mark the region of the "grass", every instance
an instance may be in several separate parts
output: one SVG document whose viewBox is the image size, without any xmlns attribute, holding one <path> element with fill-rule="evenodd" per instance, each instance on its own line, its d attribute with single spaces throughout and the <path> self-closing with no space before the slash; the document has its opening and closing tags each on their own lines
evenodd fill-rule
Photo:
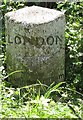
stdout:
<svg viewBox="0 0 83 120">
<path fill-rule="evenodd" d="M 56 85 L 52 84 L 49 86 L 43 84 L 39 82 L 38 84 L 34 84 L 27 86 L 26 86 L 19 88 L 15 88 L 11 86 L 10 85 L 9 83 L 4 80 L 4 78 L 1 73 L 4 69 L 4 67 L 0 65 L 1 66 L 0 69 L 0 118 L 78 118 L 82 119 L 83 117 L 83 101 L 81 97 L 83 97 L 83 95 L 75 90 L 74 88 L 69 88 L 69 85 L 64 82 L 59 83 Z M 4 59 L 2 55 L 1 54 L 0 58 L 1 62 Z M 6 79 L 6 76 L 5 77 Z"/>
<path fill-rule="evenodd" d="M 54 86 L 46 87 L 45 89 L 45 93 L 43 94 L 41 94 L 40 86 L 38 90 L 36 84 L 33 85 L 22 87 L 24 88 L 17 88 L 7 87 L 7 84 L 9 83 L 4 82 L 3 81 L 1 85 L 0 83 L 1 92 L 0 96 L 1 100 L 1 104 L 0 115 L 1 118 L 79 118 L 83 117 L 82 112 L 83 106 L 82 101 L 83 103 L 82 99 L 76 99 L 79 101 L 79 105 L 75 105 L 70 102 L 72 101 L 67 101 L 62 100 L 62 98 L 66 98 L 68 97 L 68 93 L 64 91 L 64 95 L 62 92 L 62 96 L 57 99 L 59 100 L 54 100 L 51 94 L 52 94 L 52 91 L 55 95 L 52 95 L 54 96 L 56 96 L 56 94 L 57 91 L 60 92 L 62 87 L 60 87 L 60 86 L 65 83 L 60 83 Z M 23 90 L 22 94 L 20 94 L 21 92 L 21 90 Z M 26 91 L 24 90 L 22 89 L 26 89 Z M 43 85 L 43 83 L 42 86 L 44 89 Z M 40 85 L 41 86 L 40 84 L 37 84 L 38 85 Z M 36 88 L 35 87 L 36 85 Z"/>
<path fill-rule="evenodd" d="M 57 8 L 63 10 L 61 11 L 65 11 L 66 19 L 67 24 L 66 27 L 65 35 L 67 48 L 66 49 L 66 53 L 68 49 L 69 51 L 68 56 L 66 60 L 67 61 L 66 70 L 67 81 L 69 84 L 64 83 L 60 83 L 54 86 L 55 85 L 50 85 L 49 87 L 45 85 L 39 84 L 32 85 L 23 87 L 24 88 L 16 88 L 16 89 L 9 85 L 6 81 L 2 80 L 2 76 L 1 72 L 4 68 L 0 65 L 0 110 L 0 118 L 78 118 L 81 120 L 83 117 L 83 94 L 76 91 L 76 87 L 81 89 L 83 88 L 82 81 L 79 77 L 80 72 L 82 71 L 79 64 L 81 55 L 78 53 L 81 53 L 80 48 L 81 50 L 81 37 L 80 37 L 82 33 L 81 34 L 82 18 L 82 8 L 83 4 L 82 2 L 72 3 L 65 2 L 64 4 L 58 4 Z M 11 8 L 11 11 L 15 6 L 16 8 L 19 6 L 14 4 L 10 6 L 12 7 L 7 8 L 7 10 Z M 2 61 L 4 61 L 4 56 L 2 55 L 0 55 L 0 64 L 1 62 Z M 3 4 L 2 8 L 4 11 L 5 13 L 5 7 Z M 6 1 L 8 0 L 4 0 L 4 4 L 6 4 Z M 43 91 L 43 94 L 40 89 L 40 87 Z M 70 88 L 70 84 L 71 82 L 71 86 Z M 75 46 L 76 44 L 76 48 Z"/>
</svg>

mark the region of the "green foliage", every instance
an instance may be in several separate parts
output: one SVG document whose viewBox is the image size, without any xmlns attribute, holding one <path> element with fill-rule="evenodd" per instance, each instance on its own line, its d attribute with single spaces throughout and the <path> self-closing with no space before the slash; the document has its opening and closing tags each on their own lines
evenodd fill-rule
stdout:
<svg viewBox="0 0 83 120">
<path fill-rule="evenodd" d="M 82 67 L 83 62 L 82 58 L 83 56 L 82 52 L 83 52 L 82 48 L 83 48 L 82 27 L 82 12 L 83 4 L 82 2 L 72 3 L 66 2 L 64 3 L 58 4 L 57 8 L 62 11 L 65 12 L 66 20 L 66 24 L 65 37 L 66 53 L 65 57 L 67 58 L 65 59 L 66 65 L 66 81 L 69 83 L 73 83 L 73 84 L 76 88 L 78 90 L 82 91 L 83 89 L 83 85 L 82 76 L 83 72 Z"/>
<path fill-rule="evenodd" d="M 33 4 L 41 6 L 48 7 L 52 8 L 57 9 L 65 13 L 66 18 L 66 22 L 65 37 L 65 47 L 66 45 L 65 50 L 66 51 L 65 58 L 65 62 L 66 66 L 65 64 L 66 77 L 65 81 L 68 81 L 66 82 L 72 85 L 73 82 L 73 86 L 79 91 L 82 92 L 83 88 L 83 79 L 82 81 L 83 75 L 83 69 L 82 71 L 83 63 L 83 48 L 82 27 L 83 22 L 82 19 L 82 14 L 83 2 L 78 2 L 74 3 L 74 2 L 69 3 L 69 2 L 49 3 L 37 3 L 19 2 L 20 1 L 15 2 L 12 0 L 11 1 L 11 2 L 5 4 L 5 6 L 2 6 L 3 11 L 6 12 L 11 11 L 24 7 L 26 5 L 33 5 Z"/>
<path fill-rule="evenodd" d="M 47 98 L 51 95 L 50 94 L 56 91 L 58 91 L 58 87 L 62 85 L 62 84 L 66 82 L 60 82 L 60 83 L 52 87 L 53 88 L 49 87 L 49 88 L 45 94 L 46 99 Z"/>
<path fill-rule="evenodd" d="M 4 0 L 4 4 L 6 4 L 6 2 L 8 1 Z"/>
<path fill-rule="evenodd" d="M 82 100 L 80 99 L 78 99 L 78 105 L 75 105 L 70 102 L 72 101 L 66 102 L 61 102 L 61 98 L 56 102 L 51 98 L 52 96 L 46 98 L 44 93 L 42 96 L 40 92 L 36 94 L 35 94 L 34 90 L 35 90 L 39 89 L 35 86 L 37 85 L 27 86 L 23 87 L 26 89 L 28 89 L 27 92 L 22 92 L 22 95 L 20 95 L 21 89 L 24 89 L 22 88 L 10 88 L 5 86 L 7 85 L 3 82 L 2 81 L 2 85 L 0 85 L 0 87 L 2 87 L 1 93 L 0 96 L 2 105 L 2 109 L 1 109 L 0 113 L 2 116 L 2 118 L 23 118 L 21 117 L 28 118 L 79 118 L 83 117 L 82 115 L 82 111 L 83 107 Z M 55 86 L 54 86 L 49 89 L 50 91 L 54 89 L 54 93 L 56 87 L 59 92 L 60 86 L 60 84 L 59 84 Z M 67 97 L 67 93 L 63 93 L 65 94 L 61 96 Z M 24 95 L 27 93 L 28 95 L 29 96 Z M 33 96 L 30 95 L 33 94 Z M 48 89 L 47 92 L 48 94 Z M 47 89 L 47 86 L 46 87 Z"/>
<path fill-rule="evenodd" d="M 83 63 L 83 47 L 82 28 L 82 23 L 83 25 L 82 16 L 82 12 L 83 4 L 82 2 L 72 3 L 67 2 L 61 3 L 63 2 L 59 3 L 51 3 L 47 4 L 43 3 L 35 3 L 39 5 L 52 8 L 57 9 L 64 12 L 66 17 L 66 25 L 65 36 L 66 56 L 65 54 L 66 60 L 66 79 L 64 83 L 63 82 L 56 85 L 53 84 L 48 87 L 48 86 L 42 84 L 38 84 L 27 86 L 25 86 L 21 88 L 15 88 L 11 87 L 9 83 L 5 81 L 1 82 L 3 76 L 2 76 L 1 72 L 3 71 L 3 75 L 5 75 L 4 68 L 3 66 L 0 66 L 0 91 L 1 91 L 0 95 L 0 99 L 2 108 L 0 108 L 0 117 L 5 118 L 7 117 L 12 118 L 23 118 L 21 117 L 28 118 L 78 118 L 82 119 L 83 117 L 83 96 L 82 92 L 83 88 L 83 80 L 82 82 L 83 74 L 83 69 L 82 71 Z M 0 7 L 2 10 L 3 15 L 7 12 L 15 10 L 24 7 L 25 5 L 29 5 L 29 3 L 19 2 L 20 1 L 15 2 L 12 0 L 9 3 L 5 0 L 4 0 L 4 4 Z M 3 27 L 3 31 L 2 46 L 3 51 L 5 54 L 5 38 L 4 40 L 5 34 L 5 30 Z M 3 52 L 0 56 L 0 62 L 1 60 L 4 65 L 5 58 Z M 4 15 L 3 17 L 3 24 L 4 22 Z M 7 77 L 9 76 L 6 76 L 3 80 Z M 14 73 L 9 74 L 10 75 Z"/>
</svg>

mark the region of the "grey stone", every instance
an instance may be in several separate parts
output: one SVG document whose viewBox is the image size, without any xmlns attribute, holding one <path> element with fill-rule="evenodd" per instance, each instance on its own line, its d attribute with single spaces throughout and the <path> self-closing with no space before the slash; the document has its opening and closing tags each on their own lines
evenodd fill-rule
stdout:
<svg viewBox="0 0 83 120">
<path fill-rule="evenodd" d="M 10 80 L 12 84 L 19 86 L 30 85 L 28 84 L 36 83 L 38 79 L 40 82 L 49 85 L 53 82 L 57 82 L 56 83 L 64 80 L 64 76 L 65 56 L 65 42 L 64 37 L 65 21 L 65 17 L 63 13 L 59 11 L 51 9 L 39 7 L 37 6 L 33 6 L 31 7 L 27 7 L 20 9 L 16 11 L 10 12 L 5 15 L 6 38 L 6 54 L 7 58 L 6 59 L 7 69 L 7 73 L 9 74 L 12 72 L 17 71 L 9 77 L 9 82 Z"/>
</svg>

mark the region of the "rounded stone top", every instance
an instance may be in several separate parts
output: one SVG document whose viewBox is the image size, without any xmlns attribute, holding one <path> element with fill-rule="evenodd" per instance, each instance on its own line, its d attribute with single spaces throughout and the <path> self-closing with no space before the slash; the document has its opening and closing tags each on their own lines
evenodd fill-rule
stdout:
<svg viewBox="0 0 83 120">
<path fill-rule="evenodd" d="M 10 20 L 14 20 L 14 22 L 22 23 L 27 24 L 32 24 L 30 23 L 35 24 L 40 24 L 49 22 L 54 20 L 55 19 L 60 17 L 64 15 L 63 12 L 58 11 L 53 9 L 50 9 L 42 7 L 34 6 L 30 6 L 32 7 L 25 7 L 21 9 L 14 11 L 6 13 L 5 17 L 9 18 Z"/>
</svg>

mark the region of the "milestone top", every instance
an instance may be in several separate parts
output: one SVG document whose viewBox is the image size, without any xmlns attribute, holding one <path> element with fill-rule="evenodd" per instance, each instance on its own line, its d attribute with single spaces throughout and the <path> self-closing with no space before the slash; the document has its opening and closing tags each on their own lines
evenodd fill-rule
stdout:
<svg viewBox="0 0 83 120">
<path fill-rule="evenodd" d="M 25 7 L 21 9 L 14 11 L 6 13 L 6 15 L 5 16 L 9 19 L 14 21 L 15 22 L 26 24 L 32 24 L 30 23 L 34 24 L 38 24 L 47 23 L 54 20 L 55 19 L 60 18 L 58 17 L 64 16 L 64 13 L 56 10 L 45 8 L 36 6 L 32 6 L 30 7 Z"/>
</svg>

